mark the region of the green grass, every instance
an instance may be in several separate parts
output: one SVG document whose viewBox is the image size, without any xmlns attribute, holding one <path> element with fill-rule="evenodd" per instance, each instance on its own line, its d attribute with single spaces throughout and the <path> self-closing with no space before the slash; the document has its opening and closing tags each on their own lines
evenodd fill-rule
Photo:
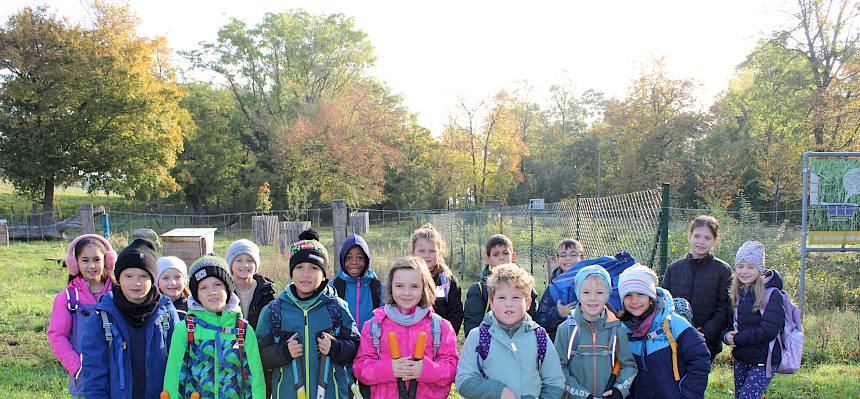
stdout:
<svg viewBox="0 0 860 399">
<path fill-rule="evenodd" d="M 0 390 L 5 398 L 53 398 L 66 396 L 66 374 L 49 349 L 46 338 L 46 329 L 53 298 L 66 282 L 66 270 L 43 258 L 63 256 L 67 242 L 39 242 L 35 243 L 19 243 L 0 247 L 0 371 Z M 860 385 L 857 379 L 844 377 L 860 375 L 860 314 L 848 311 L 826 311 L 807 315 L 805 322 L 807 337 L 806 365 L 795 375 L 777 375 L 768 390 L 768 398 L 856 398 Z M 732 374 L 724 355 L 720 355 L 711 374 L 706 398 L 732 398 Z M 263 247 L 262 272 L 273 276 L 281 288 L 286 281 L 286 259 L 279 254 L 274 246 Z M 231 241 L 219 238 L 216 242 L 216 250 L 222 254 Z M 392 246 L 390 257 L 402 250 Z M 124 238 L 114 240 L 122 246 Z M 450 398 L 459 398 L 455 391 Z"/>
</svg>

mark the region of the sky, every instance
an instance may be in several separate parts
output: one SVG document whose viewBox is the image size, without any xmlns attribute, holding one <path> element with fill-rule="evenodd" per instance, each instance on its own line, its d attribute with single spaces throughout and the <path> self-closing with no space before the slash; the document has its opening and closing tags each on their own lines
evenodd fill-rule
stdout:
<svg viewBox="0 0 860 399">
<path fill-rule="evenodd" d="M 195 49 L 201 41 L 214 42 L 218 30 L 230 17 L 236 17 L 252 27 L 266 13 L 301 8 L 315 14 L 341 13 L 354 18 L 358 28 L 367 33 L 378 60 L 370 72 L 400 95 L 422 125 L 439 134 L 460 97 L 471 103 L 490 97 L 502 89 L 514 90 L 527 80 L 532 101 L 545 105 L 551 85 L 569 81 L 577 92 L 595 88 L 610 97 L 623 97 L 642 68 L 656 58 L 665 57 L 672 78 L 692 78 L 701 84 L 696 93 L 702 108 L 709 106 L 720 92 L 725 91 L 737 65 L 749 54 L 758 40 L 774 30 L 790 26 L 793 3 L 786 0 L 723 0 L 719 1 L 657 0 L 477 1 L 302 0 L 286 1 L 254 0 L 129 0 L 129 4 L 142 21 L 138 33 L 147 36 L 167 36 L 169 45 L 176 50 Z M 58 14 L 76 22 L 87 19 L 86 0 L 53 0 L 46 3 Z M 4 0 L 0 5 L 3 22 L 20 8 L 44 2 Z"/>
</svg>

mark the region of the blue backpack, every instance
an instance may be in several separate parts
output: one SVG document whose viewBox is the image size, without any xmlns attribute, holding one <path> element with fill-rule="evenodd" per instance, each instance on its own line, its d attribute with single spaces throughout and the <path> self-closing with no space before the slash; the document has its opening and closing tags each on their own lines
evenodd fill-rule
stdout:
<svg viewBox="0 0 860 399">
<path fill-rule="evenodd" d="M 622 308 L 622 303 L 618 291 L 618 286 L 619 274 L 637 262 L 628 252 L 621 252 L 613 256 L 603 256 L 598 258 L 585 260 L 573 265 L 570 269 L 555 277 L 549 287 L 550 294 L 553 299 L 553 303 L 559 300 L 564 304 L 574 303 L 578 302 L 575 289 L 575 276 L 582 268 L 592 265 L 600 265 L 610 274 L 611 282 L 611 294 L 608 303 L 616 310 Z"/>
</svg>

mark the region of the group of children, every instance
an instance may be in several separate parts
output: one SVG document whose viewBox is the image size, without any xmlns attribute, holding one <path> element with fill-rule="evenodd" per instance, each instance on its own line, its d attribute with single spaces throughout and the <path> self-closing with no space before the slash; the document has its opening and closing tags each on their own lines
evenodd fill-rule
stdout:
<svg viewBox="0 0 860 399">
<path fill-rule="evenodd" d="M 778 273 L 764 268 L 764 247 L 758 242 L 747 242 L 738 250 L 734 278 L 726 263 L 712 256 L 719 224 L 712 217 L 700 216 L 690 224 L 690 254 L 669 267 L 660 286 L 655 271 L 637 264 L 621 272 L 616 285 L 624 306 L 616 311 L 607 302 L 614 287 L 608 272 L 598 264 L 575 269 L 574 297 L 557 299 L 545 292 L 538 307 L 533 276 L 516 264 L 512 241 L 503 235 L 491 236 L 486 245 L 486 266 L 480 280 L 469 287 L 464 308 L 458 282 L 445 261 L 445 240 L 431 224 L 416 229 L 410 237 L 410 255 L 394 260 L 383 284 L 372 267 L 370 247 L 360 235 L 347 236 L 339 253 L 341 270 L 329 280 L 329 254 L 313 230 L 304 231 L 289 249 L 289 283 L 277 296 L 272 281 L 258 274 L 260 250 L 252 241 L 238 240 L 229 246 L 226 259 L 211 255 L 199 258 L 188 268 L 178 257 L 158 257 L 155 247 L 146 240 L 135 240 L 117 255 L 108 241 L 98 235 L 82 235 L 70 243 L 66 262 L 70 276 L 68 287 L 56 296 L 48 330 L 51 348 L 69 374 L 69 392 L 75 398 L 394 398 L 447 398 L 453 383 L 466 398 L 703 398 L 711 362 L 723 343 L 733 346 L 736 398 L 760 398 L 770 381 L 764 362 L 780 363 L 778 345 L 769 358 L 769 343 L 781 331 L 782 296 L 763 299 L 765 286 L 782 288 Z M 553 279 L 586 258 L 583 246 L 574 239 L 559 243 Z M 682 316 L 672 295 L 689 299 L 693 317 Z M 461 323 L 465 326 L 465 341 L 458 354 L 457 337 Z"/>
</svg>

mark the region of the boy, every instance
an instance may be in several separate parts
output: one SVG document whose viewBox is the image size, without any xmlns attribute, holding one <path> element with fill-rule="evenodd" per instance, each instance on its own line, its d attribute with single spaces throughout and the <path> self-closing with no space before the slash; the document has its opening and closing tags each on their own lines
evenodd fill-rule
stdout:
<svg viewBox="0 0 860 399">
<path fill-rule="evenodd" d="M 539 305 L 536 320 L 541 326 L 545 328 L 550 336 L 554 337 L 558 326 L 570 313 L 576 304 L 574 298 L 554 298 L 551 294 L 548 286 L 542 296 Z M 551 272 L 550 285 L 553 279 L 579 262 L 586 259 L 584 248 L 579 241 L 572 239 L 565 239 L 560 242 L 557 248 L 557 255 L 555 261 L 557 267 Z"/>
<path fill-rule="evenodd" d="M 227 249 L 227 262 L 230 274 L 235 283 L 236 293 L 239 299 L 239 305 L 245 319 L 249 321 L 251 326 L 256 328 L 260 313 L 265 306 L 275 299 L 275 289 L 272 281 L 258 273 L 260 265 L 260 249 L 255 243 L 246 239 L 240 239 L 232 243 Z"/>
<path fill-rule="evenodd" d="M 566 381 L 565 392 L 570 398 L 602 398 L 621 399 L 626 397 L 637 372 L 636 364 L 630 350 L 626 332 L 613 312 L 609 311 L 607 304 L 611 289 L 610 275 L 603 267 L 595 265 L 585 267 L 576 274 L 576 294 L 580 301 L 573 310 L 573 314 L 559 326 L 554 342 Z"/>
<path fill-rule="evenodd" d="M 486 254 L 485 257 L 486 265 L 482 273 L 480 281 L 473 284 L 469 289 L 467 293 L 467 298 L 464 307 L 464 334 L 467 335 L 471 329 L 477 327 L 481 322 L 489 309 L 488 300 L 487 279 L 494 267 L 503 264 L 514 263 L 516 259 L 512 241 L 506 236 L 502 234 L 497 234 L 490 237 L 485 245 Z M 528 312 L 532 319 L 536 318 L 536 314 L 537 295 L 536 291 L 532 290 L 531 295 L 531 303 Z"/>
<path fill-rule="evenodd" d="M 179 325 L 172 337 L 163 389 L 173 398 L 186 398 L 196 391 L 203 397 L 265 398 L 266 386 L 255 333 L 249 322 L 241 318 L 238 296 L 234 293 L 235 283 L 228 270 L 227 262 L 222 258 L 214 256 L 204 256 L 194 262 L 189 273 L 191 297 L 188 302 L 189 309 L 184 323 Z"/>
<path fill-rule="evenodd" d="M 505 264 L 494 267 L 487 281 L 492 311 L 485 316 L 479 328 L 471 330 L 464 343 L 457 369 L 455 384 L 460 394 L 467 398 L 560 398 L 563 392 L 564 380 L 557 353 L 550 348 L 551 343 L 544 329 L 537 325 L 526 312 L 531 304 L 531 293 L 534 287 L 534 278 L 527 272 L 514 264 Z"/>
</svg>

